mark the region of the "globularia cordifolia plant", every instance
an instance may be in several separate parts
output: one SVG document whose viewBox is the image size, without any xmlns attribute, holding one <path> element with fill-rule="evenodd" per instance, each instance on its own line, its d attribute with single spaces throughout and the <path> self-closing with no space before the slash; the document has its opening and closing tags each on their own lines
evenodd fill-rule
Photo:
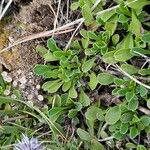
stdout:
<svg viewBox="0 0 150 150">
<path fill-rule="evenodd" d="M 33 138 L 33 136 L 31 139 L 25 135 L 23 133 L 22 140 L 20 141 L 17 142 L 19 143 L 14 144 L 14 150 L 46 150 L 46 148 L 42 146 L 40 142 L 39 142 L 37 138 Z"/>
</svg>

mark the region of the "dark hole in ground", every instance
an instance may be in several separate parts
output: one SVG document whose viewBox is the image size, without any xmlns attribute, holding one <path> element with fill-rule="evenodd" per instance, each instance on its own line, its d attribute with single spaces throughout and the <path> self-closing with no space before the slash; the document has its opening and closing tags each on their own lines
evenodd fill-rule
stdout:
<svg viewBox="0 0 150 150">
<path fill-rule="evenodd" d="M 23 5 L 27 5 L 34 0 L 20 0 L 20 3 Z"/>
<path fill-rule="evenodd" d="M 149 15 L 150 13 L 150 5 L 145 5 L 147 6 L 144 6 L 143 10 L 147 12 Z"/>
</svg>

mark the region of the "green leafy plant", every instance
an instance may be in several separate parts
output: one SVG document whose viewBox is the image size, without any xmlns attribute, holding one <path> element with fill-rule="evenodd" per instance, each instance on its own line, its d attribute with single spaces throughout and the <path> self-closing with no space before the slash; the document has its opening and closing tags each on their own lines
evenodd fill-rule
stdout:
<svg viewBox="0 0 150 150">
<path fill-rule="evenodd" d="M 13 109 L 11 105 L 13 99 L 0 97 L 0 107 L 6 107 L 11 113 L 15 111 L 14 116 L 18 116 L 16 109 L 21 110 L 21 114 L 27 114 L 32 117 L 24 120 L 18 119 L 11 127 L 4 124 L 2 136 L 7 137 L 0 141 L 4 146 L 13 142 L 20 132 L 18 128 L 31 135 L 42 133 L 37 130 L 33 127 L 33 121 L 36 125 L 36 129 L 46 125 L 51 134 L 47 137 L 55 143 L 47 144 L 50 149 L 69 149 L 74 150 L 78 149 L 91 150 L 120 149 L 129 149 L 146 150 L 149 146 L 146 138 L 146 134 L 150 134 L 150 119 L 149 115 L 150 103 L 150 81 L 149 77 L 150 73 L 149 55 L 150 41 L 148 14 L 144 8 L 150 4 L 148 0 L 125 1 L 121 0 L 115 0 L 111 2 L 106 1 L 84 0 L 79 0 L 72 3 L 71 9 L 81 11 L 82 16 L 81 20 L 84 25 L 77 35 L 78 37 L 72 41 L 67 50 L 58 46 L 54 38 L 50 38 L 47 42 L 47 47 L 38 45 L 36 50 L 44 60 L 45 64 L 37 64 L 34 68 L 34 73 L 39 76 L 43 76 L 43 82 L 42 89 L 46 104 L 46 108 L 40 109 L 35 106 L 16 99 L 15 103 L 20 103 L 17 108 Z M 16 133 L 11 136 L 12 141 L 8 138 L 10 133 L 9 127 L 13 129 Z M 6 87 L 0 77 L 1 92 Z M 5 116 L 3 111 L 2 116 Z"/>
</svg>

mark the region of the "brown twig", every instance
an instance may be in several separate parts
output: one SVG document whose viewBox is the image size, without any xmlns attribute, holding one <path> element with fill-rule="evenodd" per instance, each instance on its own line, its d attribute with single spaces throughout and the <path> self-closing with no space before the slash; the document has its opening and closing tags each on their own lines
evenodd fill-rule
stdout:
<svg viewBox="0 0 150 150">
<path fill-rule="evenodd" d="M 49 31 L 46 31 L 34 34 L 27 36 L 24 37 L 19 39 L 16 41 L 11 45 L 7 47 L 0 51 L 0 53 L 1 53 L 10 49 L 13 47 L 23 43 L 29 41 L 40 38 L 44 37 L 48 37 L 52 35 L 53 33 L 53 30 Z M 57 35 L 58 35 L 70 32 L 74 30 L 73 28 L 69 29 L 63 30 L 58 31 L 60 30 L 55 30 L 57 31 L 53 34 Z"/>
<path fill-rule="evenodd" d="M 17 119 L 23 119 L 28 117 L 28 115 L 24 115 L 26 116 L 19 116 L 10 118 L 3 120 L 2 119 L 2 123 L 12 122 L 16 120 Z"/>
<path fill-rule="evenodd" d="M 141 106 L 139 106 L 138 110 L 149 116 L 150 116 L 150 110 L 145 108 Z"/>
</svg>

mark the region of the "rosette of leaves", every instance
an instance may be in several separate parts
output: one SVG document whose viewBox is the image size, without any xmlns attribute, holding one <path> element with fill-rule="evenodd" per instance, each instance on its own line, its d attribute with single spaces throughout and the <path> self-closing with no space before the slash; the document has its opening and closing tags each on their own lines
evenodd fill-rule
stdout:
<svg viewBox="0 0 150 150">
<path fill-rule="evenodd" d="M 40 64 L 35 66 L 34 71 L 36 75 L 38 75 L 42 76 L 46 79 L 49 79 L 49 81 L 45 82 L 42 87 L 44 91 L 46 91 L 50 93 L 54 93 L 58 91 L 60 88 L 61 86 L 62 91 L 65 92 L 71 89 L 72 91 L 75 90 L 75 86 L 77 85 L 79 80 L 82 75 L 80 68 L 81 64 L 79 61 L 78 54 L 79 52 L 68 50 L 69 51 L 64 51 L 58 48 L 54 40 L 53 39 L 49 39 L 47 43 L 48 50 L 47 50 L 43 55 L 44 60 L 48 63 L 46 65 L 42 65 Z"/>
<path fill-rule="evenodd" d="M 143 105 L 145 103 L 149 104 L 148 103 L 149 92 L 147 89 L 140 85 L 137 86 L 135 83 L 127 78 L 122 79 L 116 78 L 114 80 L 116 87 L 112 92 L 112 94 L 122 99 L 122 101 L 118 106 L 110 107 L 106 113 L 105 118 L 106 123 L 109 124 L 109 131 L 114 134 L 113 137 L 119 140 L 124 138 L 127 136 L 128 136 L 133 139 L 137 137 L 141 132 L 146 134 L 146 132 L 149 132 L 150 118 L 148 115 L 140 115 L 139 106 Z"/>
</svg>

